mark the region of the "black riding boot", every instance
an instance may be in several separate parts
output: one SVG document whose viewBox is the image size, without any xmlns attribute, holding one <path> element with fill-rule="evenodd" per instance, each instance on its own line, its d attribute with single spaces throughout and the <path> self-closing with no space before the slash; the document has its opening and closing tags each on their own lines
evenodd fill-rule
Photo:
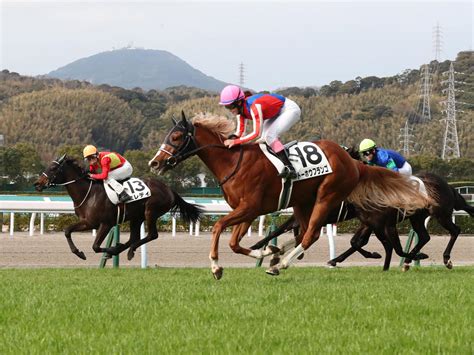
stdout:
<svg viewBox="0 0 474 355">
<path fill-rule="evenodd" d="M 297 178 L 297 174 L 293 166 L 289 160 L 286 149 L 285 149 L 281 151 L 277 153 L 276 153 L 279 158 L 284 164 L 285 166 L 283 170 L 278 176 L 280 177 L 292 179 L 296 179 Z"/>
<path fill-rule="evenodd" d="M 128 201 L 132 199 L 132 197 L 127 193 L 128 192 L 124 190 L 118 195 L 119 199 L 120 200 L 118 201 L 123 203 Z"/>
</svg>

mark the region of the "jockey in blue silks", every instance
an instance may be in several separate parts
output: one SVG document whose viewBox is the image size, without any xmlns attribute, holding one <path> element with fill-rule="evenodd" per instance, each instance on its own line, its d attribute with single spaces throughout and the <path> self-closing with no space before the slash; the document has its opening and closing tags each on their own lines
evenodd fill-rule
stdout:
<svg viewBox="0 0 474 355">
<path fill-rule="evenodd" d="M 392 150 L 384 149 L 377 147 L 375 142 L 370 139 L 365 139 L 360 142 L 359 148 L 359 152 L 364 156 L 367 161 L 368 165 L 374 165 L 387 168 L 405 175 L 412 175 L 412 167 L 401 154 Z"/>
</svg>

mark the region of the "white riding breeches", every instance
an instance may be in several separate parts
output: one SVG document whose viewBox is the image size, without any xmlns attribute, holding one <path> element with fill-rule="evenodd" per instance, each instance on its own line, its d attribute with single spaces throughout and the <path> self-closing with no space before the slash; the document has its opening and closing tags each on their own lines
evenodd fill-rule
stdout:
<svg viewBox="0 0 474 355">
<path fill-rule="evenodd" d="M 398 170 L 399 173 L 404 175 L 408 175 L 408 176 L 412 175 L 412 169 L 411 165 L 407 162 L 405 162 L 403 166 L 400 168 Z"/>
<path fill-rule="evenodd" d="M 122 193 L 124 189 L 122 185 L 116 181 L 119 180 L 123 180 L 128 178 L 132 175 L 133 171 L 133 169 L 131 165 L 127 160 L 122 167 L 112 170 L 108 173 L 108 177 L 105 179 L 105 183 L 106 183 L 114 189 L 118 194 Z"/>
<path fill-rule="evenodd" d="M 281 109 L 280 114 L 276 117 L 268 120 L 264 120 L 262 132 L 261 136 L 264 141 L 269 145 L 270 145 L 276 140 L 284 133 L 290 129 L 293 125 L 299 121 L 301 115 L 301 111 L 298 105 L 293 101 L 287 98 L 286 98 L 284 104 Z"/>
<path fill-rule="evenodd" d="M 118 180 L 123 180 L 128 178 L 132 175 L 133 171 L 133 167 L 131 165 L 127 160 L 122 167 L 109 171 L 108 176 L 108 178 L 112 178 Z"/>
</svg>

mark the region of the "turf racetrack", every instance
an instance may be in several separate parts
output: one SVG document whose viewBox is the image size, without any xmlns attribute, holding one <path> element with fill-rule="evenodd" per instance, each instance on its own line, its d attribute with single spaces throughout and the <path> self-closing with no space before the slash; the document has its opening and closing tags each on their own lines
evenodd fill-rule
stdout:
<svg viewBox="0 0 474 355">
<path fill-rule="evenodd" d="M 397 268 L 383 274 L 378 267 L 354 267 L 335 269 L 312 267 L 300 267 L 284 271 L 279 277 L 270 277 L 260 268 L 226 268 L 223 280 L 213 281 L 208 268 L 102 269 L 0 269 L 0 353 L 5 354 L 97 353 L 106 354 L 129 353 L 311 353 L 315 354 L 342 353 L 384 354 L 405 353 L 431 354 L 435 353 L 474 354 L 474 267 L 460 267 L 450 270 L 440 267 L 424 267 L 402 274 Z"/>
</svg>

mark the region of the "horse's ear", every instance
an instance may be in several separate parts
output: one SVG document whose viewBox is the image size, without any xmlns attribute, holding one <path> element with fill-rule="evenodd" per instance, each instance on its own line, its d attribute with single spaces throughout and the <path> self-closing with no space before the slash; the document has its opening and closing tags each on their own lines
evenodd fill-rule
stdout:
<svg viewBox="0 0 474 355">
<path fill-rule="evenodd" d="M 187 122 L 187 120 L 183 109 L 181 112 L 182 118 L 182 122 L 185 123 Z"/>
<path fill-rule="evenodd" d="M 58 159 L 57 160 L 58 163 L 62 163 L 65 159 L 66 158 L 66 154 L 64 154 Z"/>
<path fill-rule="evenodd" d="M 175 127 L 177 124 L 178 124 L 173 115 L 171 119 Z"/>
</svg>

